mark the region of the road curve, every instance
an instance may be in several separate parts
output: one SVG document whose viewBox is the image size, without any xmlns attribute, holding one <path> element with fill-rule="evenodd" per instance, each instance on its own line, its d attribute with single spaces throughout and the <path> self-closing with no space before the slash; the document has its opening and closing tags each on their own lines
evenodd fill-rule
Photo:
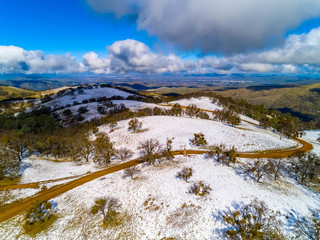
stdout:
<svg viewBox="0 0 320 240">
<path fill-rule="evenodd" d="M 1 206 L 0 207 L 0 223 L 5 221 L 17 215 L 22 213 L 31 206 L 32 203 L 36 201 L 48 200 L 64 193 L 68 191 L 84 184 L 100 177 L 118 171 L 137 165 L 142 162 L 136 159 L 102 170 L 92 173 L 71 181 L 70 182 L 55 186 L 49 189 L 43 190 L 37 194 L 17 202 L 15 202 Z M 239 157 L 246 158 L 285 158 L 297 152 L 307 152 L 313 149 L 312 145 L 300 139 L 295 139 L 303 146 L 295 149 L 273 150 L 263 152 L 249 153 L 239 153 Z M 209 151 L 207 150 L 186 150 L 185 154 L 203 154 Z M 183 155 L 185 151 L 182 150 L 178 151 L 174 151 L 173 154 L 176 155 Z M 201 111 L 212 112 L 208 110 L 203 110 Z M 39 183 L 37 183 L 29 183 L 35 185 Z M 17 186 L 14 188 L 18 188 L 18 184 Z"/>
</svg>

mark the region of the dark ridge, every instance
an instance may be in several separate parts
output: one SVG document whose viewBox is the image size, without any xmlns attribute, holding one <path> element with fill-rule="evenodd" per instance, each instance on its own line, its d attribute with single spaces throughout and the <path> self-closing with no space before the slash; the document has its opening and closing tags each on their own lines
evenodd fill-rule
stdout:
<svg viewBox="0 0 320 240">
<path fill-rule="evenodd" d="M 177 97 L 182 96 L 180 94 L 176 93 L 169 93 L 165 94 L 161 94 L 164 96 L 168 96 Z"/>
<path fill-rule="evenodd" d="M 246 87 L 246 89 L 254 91 L 268 90 L 275 89 L 290 88 L 294 88 L 299 86 L 297 85 L 290 84 L 284 85 L 280 85 L 274 84 L 276 85 L 270 84 L 272 85 L 266 85 L 256 86 L 252 86 Z"/>
<path fill-rule="evenodd" d="M 221 92 L 229 90 L 235 90 L 240 88 L 234 87 L 229 87 L 227 88 L 223 88 L 217 89 L 214 91 Z"/>
<path fill-rule="evenodd" d="M 149 90 L 150 88 L 141 84 L 134 84 L 123 83 L 119 84 L 115 84 L 118 85 L 132 88 L 136 90 Z"/>
<path fill-rule="evenodd" d="M 306 114 L 305 114 L 298 112 L 295 111 L 290 108 L 277 108 L 279 109 L 275 109 L 277 110 L 285 114 L 285 113 L 289 113 L 293 116 L 297 117 L 301 120 L 307 122 L 308 122 L 315 119 L 314 118 L 314 117 L 310 115 Z"/>
<path fill-rule="evenodd" d="M 319 94 L 320 94 L 320 88 L 315 88 L 308 90 L 311 92 L 315 92 Z"/>
</svg>

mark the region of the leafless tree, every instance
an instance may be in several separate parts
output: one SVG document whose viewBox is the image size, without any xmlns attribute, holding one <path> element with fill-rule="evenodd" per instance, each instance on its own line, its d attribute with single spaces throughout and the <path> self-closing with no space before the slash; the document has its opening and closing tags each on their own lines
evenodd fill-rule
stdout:
<svg viewBox="0 0 320 240">
<path fill-rule="evenodd" d="M 145 141 L 140 143 L 139 147 L 138 145 L 138 150 L 140 150 L 140 154 L 142 155 L 141 159 L 144 161 L 154 165 L 156 161 L 156 160 L 161 158 L 161 147 L 158 140 L 153 139 L 149 139 Z"/>
<path fill-rule="evenodd" d="M 129 149 L 124 147 L 122 148 L 121 148 L 117 150 L 116 151 L 116 157 L 120 159 L 121 161 L 125 161 L 133 156 L 133 151 L 132 151 Z"/>
<path fill-rule="evenodd" d="M 140 173 L 141 172 L 139 168 L 136 166 L 132 166 L 134 167 L 126 168 L 124 171 L 124 178 L 129 177 L 130 175 L 131 179 L 134 179 L 134 175 L 136 175 Z"/>
</svg>

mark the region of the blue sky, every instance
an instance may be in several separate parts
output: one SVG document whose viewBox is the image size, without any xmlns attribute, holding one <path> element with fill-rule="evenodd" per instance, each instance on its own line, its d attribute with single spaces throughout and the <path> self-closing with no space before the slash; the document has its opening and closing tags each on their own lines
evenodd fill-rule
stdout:
<svg viewBox="0 0 320 240">
<path fill-rule="evenodd" d="M 0 0 L 0 73 L 20 72 L 25 73 L 69 73 L 73 72 L 116 73 L 120 74 L 129 72 L 148 73 L 164 73 L 177 72 L 208 73 L 213 72 L 224 73 L 249 72 L 310 73 L 319 71 L 320 60 L 315 53 L 320 50 L 320 4 L 318 0 L 284 0 L 280 3 L 275 0 L 244 0 L 240 1 L 234 0 L 174 0 L 170 1 L 126 0 L 113 1 L 109 0 Z"/>
<path fill-rule="evenodd" d="M 84 0 L 12 0 L 8 1 L 4 0 L 0 0 L 0 45 L 13 45 L 21 47 L 27 50 L 34 50 L 38 49 L 47 54 L 63 54 L 70 52 L 78 58 L 87 52 L 92 51 L 103 54 L 107 45 L 111 45 L 113 42 L 130 38 L 144 42 L 152 47 L 156 39 L 148 37 L 146 31 L 137 31 L 135 23 L 128 18 L 114 20 L 113 14 L 99 14 L 92 10 Z"/>
</svg>

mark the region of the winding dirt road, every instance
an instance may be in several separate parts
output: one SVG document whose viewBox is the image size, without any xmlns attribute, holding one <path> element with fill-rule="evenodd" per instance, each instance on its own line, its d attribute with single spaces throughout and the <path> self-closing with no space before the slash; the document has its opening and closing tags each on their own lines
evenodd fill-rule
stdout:
<svg viewBox="0 0 320 240">
<path fill-rule="evenodd" d="M 5 221 L 17 215 L 23 213 L 27 209 L 36 201 L 48 200 L 93 180 L 108 174 L 125 169 L 130 167 L 135 166 L 142 162 L 138 160 L 132 160 L 127 162 L 99 171 L 83 176 L 69 182 L 59 185 L 53 187 L 49 189 L 43 190 L 37 194 L 31 197 L 15 202 L 1 206 L 0 207 L 0 223 Z M 263 152 L 247 153 L 239 153 L 239 157 L 244 158 L 286 158 L 295 153 L 300 151 L 305 153 L 313 149 L 312 145 L 300 139 L 296 139 L 302 146 L 298 148 L 294 148 L 279 150 L 272 150 Z M 206 150 L 186 150 L 186 154 L 203 154 L 209 151 Z M 173 154 L 176 155 L 183 155 L 185 151 L 182 150 L 178 151 L 174 151 Z M 35 183 L 29 183 L 31 187 L 38 187 L 41 182 L 37 182 Z M 12 186 L 6 186 L 6 189 L 15 189 L 19 188 L 19 185 Z M 25 188 L 29 184 L 22 184 L 21 187 Z M 214 112 L 209 110 L 202 110 L 200 111 Z M 57 180 L 49 180 L 53 182 Z M 255 125 L 257 124 L 251 123 Z"/>
</svg>

